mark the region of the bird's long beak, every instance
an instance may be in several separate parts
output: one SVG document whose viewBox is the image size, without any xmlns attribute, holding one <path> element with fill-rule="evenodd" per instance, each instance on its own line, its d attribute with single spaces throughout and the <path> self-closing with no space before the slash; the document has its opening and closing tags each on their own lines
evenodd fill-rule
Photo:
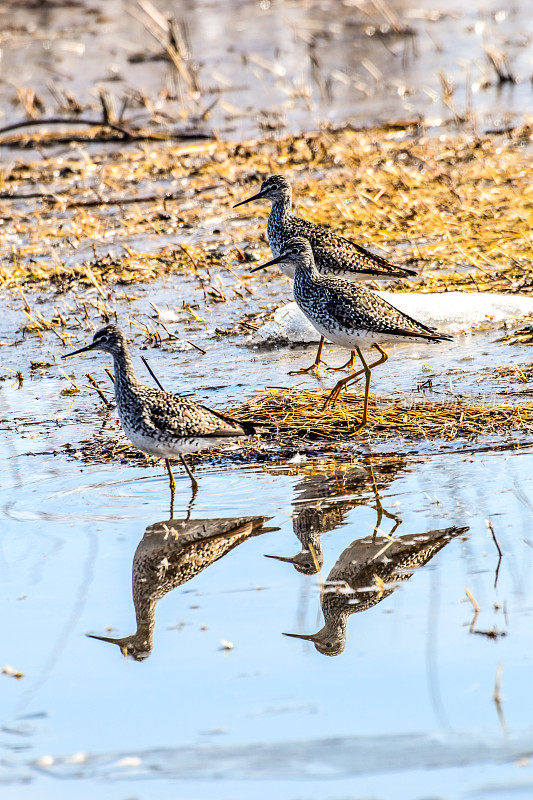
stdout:
<svg viewBox="0 0 533 800">
<path fill-rule="evenodd" d="M 294 638 L 302 639 L 303 640 L 314 641 L 316 636 L 316 634 L 305 635 L 301 634 L 289 633 L 284 632 L 283 635 Z"/>
<path fill-rule="evenodd" d="M 87 637 L 99 640 L 106 642 L 117 644 L 120 644 L 122 640 L 121 638 L 117 638 L 101 636 L 97 635 L 90 634 L 86 634 Z"/>
<path fill-rule="evenodd" d="M 281 255 L 265 263 L 255 267 L 250 270 L 250 274 L 255 272 L 276 264 L 283 262 L 285 259 L 285 255 L 281 253 Z"/>
<path fill-rule="evenodd" d="M 62 355 L 62 358 L 67 358 L 75 355 L 80 353 L 88 351 L 94 348 L 94 344 L 92 343 L 88 345 L 76 350 L 66 354 Z"/>
<path fill-rule="evenodd" d="M 264 554 L 265 557 L 283 562 L 293 564 L 294 562 L 294 557 L 283 557 L 281 556 Z"/>
<path fill-rule="evenodd" d="M 267 196 L 267 192 L 263 191 L 261 191 L 248 198 L 233 205 L 233 208 L 235 208 L 242 205 Z"/>
</svg>

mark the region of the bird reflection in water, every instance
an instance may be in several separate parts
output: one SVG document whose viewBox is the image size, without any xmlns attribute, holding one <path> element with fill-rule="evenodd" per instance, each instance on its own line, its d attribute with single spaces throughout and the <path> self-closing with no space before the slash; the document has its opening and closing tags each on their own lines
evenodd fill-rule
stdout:
<svg viewBox="0 0 533 800">
<path fill-rule="evenodd" d="M 328 576 L 322 588 L 321 605 L 325 624 L 318 632 L 308 635 L 289 633 L 284 635 L 312 641 L 320 653 L 332 656 L 342 653 L 345 647 L 348 618 L 351 614 L 367 610 L 381 601 L 395 590 L 400 582 L 409 579 L 417 568 L 424 566 L 453 538 L 465 533 L 469 528 L 454 526 L 415 535 L 406 535 L 394 538 L 377 534 L 356 540 L 343 551 Z"/>
<path fill-rule="evenodd" d="M 157 603 L 165 594 L 193 578 L 213 563 L 250 538 L 278 528 L 264 526 L 270 517 L 252 516 L 222 519 L 188 520 L 171 519 L 148 526 L 135 552 L 132 568 L 132 591 L 136 617 L 137 628 L 134 634 L 121 638 L 106 637 L 89 634 L 90 638 L 116 644 L 124 655 L 139 661 L 146 659 L 152 651 L 155 620 L 155 610 Z"/>
<path fill-rule="evenodd" d="M 318 573 L 323 565 L 321 535 L 337 528 L 346 522 L 350 510 L 361 505 L 372 505 L 377 513 L 375 532 L 379 531 L 384 516 L 393 521 L 392 535 L 401 522 L 400 518 L 383 507 L 378 489 L 391 483 L 401 471 L 406 469 L 406 459 L 402 457 L 385 457 L 374 465 L 369 462 L 353 463 L 335 462 L 333 469 L 330 462 L 320 462 L 306 466 L 312 473 L 304 475 L 296 486 L 296 497 L 294 501 L 293 530 L 301 544 L 301 551 L 293 556 L 266 555 L 267 557 L 292 564 L 298 572 L 309 575 Z"/>
</svg>

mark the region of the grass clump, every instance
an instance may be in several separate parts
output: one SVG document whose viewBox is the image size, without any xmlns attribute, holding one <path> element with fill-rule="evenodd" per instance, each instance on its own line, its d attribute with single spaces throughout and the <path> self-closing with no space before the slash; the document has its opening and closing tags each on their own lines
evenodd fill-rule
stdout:
<svg viewBox="0 0 533 800">
<path fill-rule="evenodd" d="M 490 406 L 474 405 L 465 402 L 432 402 L 417 398 L 377 400 L 371 396 L 369 402 L 369 423 L 363 430 L 358 430 L 363 404 L 363 394 L 343 394 L 333 408 L 322 409 L 329 392 L 318 391 L 293 391 L 286 389 L 267 389 L 227 412 L 239 419 L 254 420 L 269 432 L 284 441 L 293 442 L 298 439 L 333 441 L 349 438 L 372 438 L 383 440 L 400 437 L 418 441 L 470 439 L 516 432 L 529 433 L 533 424 L 533 403 L 518 405 L 503 404 Z"/>
</svg>

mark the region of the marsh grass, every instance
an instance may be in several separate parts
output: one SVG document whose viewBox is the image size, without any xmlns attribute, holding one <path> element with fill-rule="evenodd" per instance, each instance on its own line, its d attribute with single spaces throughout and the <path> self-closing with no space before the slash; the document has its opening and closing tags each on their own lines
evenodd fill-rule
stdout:
<svg viewBox="0 0 533 800">
<path fill-rule="evenodd" d="M 139 143 L 123 149 L 94 153 L 75 149 L 28 163 L 13 161 L 0 172 L 0 212 L 4 220 L 0 284 L 8 286 L 50 282 L 64 289 L 74 284 L 147 282 L 174 271 L 203 272 L 231 268 L 248 259 L 247 247 L 260 258 L 267 255 L 263 221 L 258 226 L 257 217 L 266 217 L 268 208 L 257 203 L 238 214 L 230 206 L 256 189 L 261 178 L 272 172 L 288 173 L 294 184 L 297 213 L 330 226 L 400 264 L 416 264 L 421 276 L 413 282 L 396 283 L 397 289 L 531 292 L 533 287 L 531 221 L 533 215 L 530 125 L 502 134 L 445 134 L 430 139 L 417 129 L 325 130 L 304 136 L 242 143 L 210 142 L 183 146 L 167 142 Z M 183 237 L 202 225 L 206 217 L 221 220 L 208 231 L 213 241 L 183 246 Z M 156 252 L 142 252 L 133 242 L 144 234 L 156 242 Z M 92 241 L 95 247 L 94 257 L 76 256 L 76 250 Z M 121 246 L 119 255 L 107 253 L 111 246 Z M 32 133 L 35 148 L 43 133 Z M 229 236 L 224 220 L 233 222 Z M 182 243 L 168 247 L 169 238 Z M 157 237 L 165 244 L 157 250 Z"/>
</svg>

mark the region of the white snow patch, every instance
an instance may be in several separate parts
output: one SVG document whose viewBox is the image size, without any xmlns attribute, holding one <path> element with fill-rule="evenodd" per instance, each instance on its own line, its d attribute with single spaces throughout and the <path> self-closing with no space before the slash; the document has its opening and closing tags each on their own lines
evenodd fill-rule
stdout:
<svg viewBox="0 0 533 800">
<path fill-rule="evenodd" d="M 434 327 L 444 333 L 468 332 L 481 325 L 509 322 L 533 315 L 533 297 L 510 294 L 453 292 L 441 293 L 394 293 L 384 291 L 375 292 L 398 309 L 425 324 Z M 320 335 L 299 309 L 294 301 L 276 310 L 272 319 L 261 326 L 250 338 L 251 344 L 260 344 L 290 341 L 295 343 L 318 342 Z"/>
</svg>

